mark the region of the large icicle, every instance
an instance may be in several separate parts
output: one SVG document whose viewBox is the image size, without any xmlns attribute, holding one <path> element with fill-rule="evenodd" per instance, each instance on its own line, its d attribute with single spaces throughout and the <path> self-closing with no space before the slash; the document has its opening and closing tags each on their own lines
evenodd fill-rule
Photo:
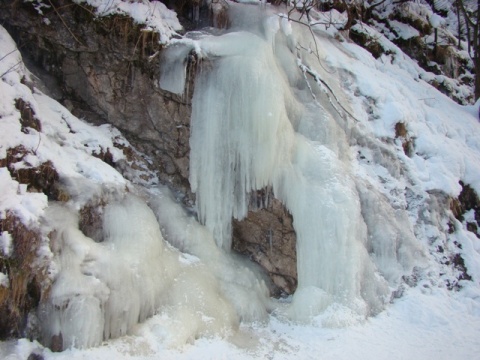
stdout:
<svg viewBox="0 0 480 360">
<path fill-rule="evenodd" d="M 197 195 L 197 203 L 199 218 L 213 233 L 218 245 L 229 250 L 231 242 L 231 217 L 242 219 L 247 214 L 250 191 L 268 186 L 279 169 L 290 161 L 294 133 L 288 118 L 288 100 L 293 98 L 286 82 L 275 61 L 270 44 L 253 34 L 245 32 L 226 34 L 218 38 L 209 37 L 202 41 L 202 47 L 207 53 L 223 56 L 212 64 L 211 68 L 205 66 L 198 76 L 193 102 L 191 130 L 191 141 L 190 182 L 193 190 Z"/>
</svg>

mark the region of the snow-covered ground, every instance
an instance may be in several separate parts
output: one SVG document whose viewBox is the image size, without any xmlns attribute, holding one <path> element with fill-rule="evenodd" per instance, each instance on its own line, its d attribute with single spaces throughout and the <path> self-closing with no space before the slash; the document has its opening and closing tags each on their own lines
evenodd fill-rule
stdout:
<svg viewBox="0 0 480 360">
<path fill-rule="evenodd" d="M 198 339 L 177 348 L 169 349 L 159 341 L 155 325 L 165 320 L 159 315 L 138 326 L 134 334 L 106 342 L 98 347 L 84 350 L 70 349 L 60 353 L 53 353 L 37 344 L 24 339 L 3 343 L 0 352 L 3 359 L 26 359 L 32 352 L 42 354 L 47 359 L 178 359 L 290 359 L 294 357 L 301 359 L 329 359 L 333 360 L 354 359 L 440 359 L 477 359 L 480 348 L 478 337 L 480 333 L 480 308 L 477 296 L 472 299 L 466 290 L 454 295 L 445 290 L 423 288 L 411 290 L 382 313 L 363 324 L 340 329 L 323 328 L 314 322 L 310 325 L 299 325 L 290 323 L 271 316 L 267 325 L 246 325 L 241 327 L 239 332 L 228 338 L 218 337 Z"/>
<path fill-rule="evenodd" d="M 263 321 L 243 322 L 237 331 L 229 318 L 219 324 L 202 326 L 216 310 L 202 307 L 202 300 L 213 301 L 211 297 L 199 298 L 187 291 L 190 279 L 198 280 L 198 292 L 209 288 L 210 274 L 198 263 L 215 263 L 217 268 L 210 271 L 223 287 L 241 266 L 225 272 L 227 256 L 208 257 L 182 238 L 183 254 L 169 246 L 156 250 L 187 285 L 172 288 L 190 298 L 184 302 L 199 311 L 192 315 L 176 304 L 182 296 L 159 300 L 162 307 L 157 314 L 138 325 L 128 323 L 130 333 L 88 349 L 71 348 L 56 354 L 38 343 L 24 339 L 0 342 L 0 359 L 27 359 L 31 353 L 42 354 L 45 359 L 249 359 L 253 358 L 292 359 L 476 359 L 480 350 L 480 240 L 445 209 L 432 206 L 428 195 L 442 192 L 454 198 L 460 194 L 462 181 L 480 193 L 480 124 L 478 120 L 478 105 L 460 106 L 425 82 L 430 76 L 385 37 L 377 35 L 389 54 L 375 59 L 365 50 L 344 39 L 333 29 L 318 26 L 316 36 L 320 62 L 305 54 L 288 75 L 293 77 L 297 68 L 302 69 L 311 98 L 301 103 L 313 103 L 296 131 L 313 143 L 324 141 L 322 145 L 348 165 L 359 192 L 363 208 L 379 213 L 375 219 L 363 214 L 370 230 L 374 232 L 376 222 L 387 222 L 392 215 L 415 235 L 415 248 L 420 253 L 414 278 L 401 285 L 392 281 L 389 286 L 398 292 L 379 314 L 345 327 L 331 325 L 345 323 L 344 312 L 333 303 L 323 312 L 300 324 L 288 318 L 288 301 L 273 301 L 272 311 Z M 52 162 L 70 197 L 64 208 L 73 213 L 98 198 L 114 201 L 127 190 L 140 196 L 158 196 L 150 205 L 159 219 L 164 237 L 185 227 L 213 245 L 213 237 L 202 227 L 181 213 L 175 205 L 167 205 L 162 214 L 161 203 L 167 203 L 166 190 L 157 188 L 156 180 L 135 184 L 135 174 L 128 174 L 131 181 L 93 155 L 109 150 L 114 161 L 125 160 L 121 147 L 130 145 L 112 126 L 96 127 L 76 118 L 65 108 L 36 89 L 28 86 L 30 75 L 23 65 L 15 44 L 4 29 L 0 27 L 0 91 L 0 159 L 6 158 L 7 150 L 23 144 L 26 155 L 15 164 L 16 168 L 37 166 L 47 161 Z M 47 218 L 55 208 L 44 194 L 27 191 L 26 186 L 18 183 L 6 168 L 0 168 L 0 218 L 10 209 L 28 226 L 56 227 Z M 77 234 L 62 237 L 83 270 L 79 254 L 88 253 L 90 262 L 115 247 L 124 256 L 143 253 L 115 241 L 115 229 L 109 229 L 105 248 Z M 460 281 L 460 290 L 447 290 L 447 282 L 457 282 L 457 270 L 439 262 L 438 246 L 444 247 L 446 252 L 460 252 L 472 281 Z M 84 288 L 84 295 L 89 301 L 108 296 L 110 290 L 103 287 L 120 274 L 96 274 L 99 280 L 93 285 L 74 272 L 67 279 Z M 275 16 L 266 22 L 268 41 L 280 30 L 287 36 L 298 34 L 297 42 L 303 47 L 313 46 L 305 28 L 287 23 Z M 51 262 L 49 277 L 58 280 L 65 259 L 55 252 L 45 237 L 39 252 L 39 261 Z M 22 99 L 29 104 L 41 125 L 41 130 L 21 127 L 14 99 Z M 194 45 L 200 52 L 219 52 L 222 56 L 237 51 L 211 37 Z M 174 15 L 162 8 L 157 16 L 167 20 L 168 27 L 157 26 L 154 10 L 150 25 L 170 38 L 177 25 Z M 413 151 L 407 156 L 394 127 L 403 122 Z M 8 257 L 11 250 L 11 236 L 5 232 L 0 236 L 0 253 Z M 232 299 L 218 295 L 215 304 L 230 317 L 229 301 L 240 307 Z M 329 109 L 331 120 L 311 116 L 317 109 Z M 378 255 L 375 265 L 385 273 L 398 271 L 383 263 Z M 147 238 L 159 230 L 149 228 L 152 223 L 145 220 L 142 234 Z M 234 296 L 262 291 L 243 285 L 242 290 L 235 289 Z M 132 9 L 134 18 L 141 5 L 127 5 L 118 0 L 120 10 Z M 90 314 L 81 324 L 72 324 L 75 330 L 84 330 L 87 322 L 98 318 Z M 121 214 L 122 206 L 116 205 L 105 209 L 107 214 Z M 0 272 L 0 286 L 8 286 L 8 277 Z M 60 301 L 70 295 L 66 289 L 58 289 Z M 339 133 L 345 140 L 324 142 Z M 137 212 L 151 218 L 150 213 L 139 205 Z M 72 233 L 72 227 L 68 223 L 60 228 L 68 234 Z M 454 225 L 455 233 L 447 235 L 448 221 Z M 379 241 L 393 235 L 372 233 Z M 111 266 L 109 255 L 105 255 L 103 266 Z M 339 127 L 323 127 L 334 119 Z M 138 259 L 130 259 L 132 267 L 139 266 Z M 385 207 L 379 199 L 387 199 L 391 207 Z M 141 291 L 152 286 L 146 280 Z M 376 31 L 365 26 L 364 31 Z M 242 273 L 242 279 L 251 279 Z"/>
</svg>

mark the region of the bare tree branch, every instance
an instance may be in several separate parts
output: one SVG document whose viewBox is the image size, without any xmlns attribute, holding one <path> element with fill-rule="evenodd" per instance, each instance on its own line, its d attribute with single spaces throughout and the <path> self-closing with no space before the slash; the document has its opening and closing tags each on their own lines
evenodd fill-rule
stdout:
<svg viewBox="0 0 480 360">
<path fill-rule="evenodd" d="M 6 54 L 4 56 L 0 58 L 0 62 L 1 61 L 8 56 L 16 51 L 18 51 L 18 48 L 16 48 Z"/>
<path fill-rule="evenodd" d="M 19 65 L 20 65 L 22 61 L 20 61 L 18 62 L 12 66 L 3 73 L 0 75 L 0 79 L 1 78 L 7 74 L 12 71 Z"/>
</svg>

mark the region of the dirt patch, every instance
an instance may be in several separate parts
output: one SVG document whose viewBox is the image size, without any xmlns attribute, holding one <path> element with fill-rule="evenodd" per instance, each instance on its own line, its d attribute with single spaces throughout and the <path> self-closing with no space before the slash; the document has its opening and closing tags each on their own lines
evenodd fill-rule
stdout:
<svg viewBox="0 0 480 360">
<path fill-rule="evenodd" d="M 114 164 L 113 156 L 111 153 L 109 148 L 108 147 L 105 151 L 102 146 L 101 149 L 99 152 L 92 152 L 92 156 L 96 157 L 104 162 L 109 165 L 113 167 L 114 167 L 115 162 Z"/>
<path fill-rule="evenodd" d="M 414 153 L 414 140 L 409 134 L 406 127 L 406 124 L 402 122 L 398 122 L 395 126 L 395 137 L 401 141 L 404 152 L 408 157 L 412 157 Z"/>
<path fill-rule="evenodd" d="M 19 110 L 21 115 L 20 119 L 21 127 L 22 132 L 27 133 L 29 128 L 35 129 L 36 131 L 41 132 L 41 124 L 37 117 L 36 119 L 35 113 L 32 109 L 30 104 L 26 102 L 21 98 L 15 100 L 15 107 Z"/>
<path fill-rule="evenodd" d="M 458 199 L 452 199 L 450 204 L 450 208 L 454 216 L 460 221 L 464 222 L 464 215 L 467 211 L 474 210 L 474 215 L 475 221 L 479 227 L 480 223 L 480 200 L 477 194 L 473 188 L 469 184 L 465 184 L 461 181 L 458 183 L 462 186 L 462 190 L 459 195 Z"/>
</svg>

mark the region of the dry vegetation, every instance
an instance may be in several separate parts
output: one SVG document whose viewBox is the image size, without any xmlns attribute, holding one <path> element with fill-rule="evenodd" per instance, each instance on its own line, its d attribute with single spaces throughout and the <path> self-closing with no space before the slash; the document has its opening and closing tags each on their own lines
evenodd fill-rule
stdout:
<svg viewBox="0 0 480 360">
<path fill-rule="evenodd" d="M 13 240 L 13 249 L 9 256 L 0 255 L 0 271 L 8 276 L 9 282 L 8 287 L 0 287 L 0 339 L 6 339 L 12 337 L 28 336 L 27 329 L 29 312 L 36 308 L 43 294 L 47 291 L 48 285 L 47 270 L 44 264 L 39 263 L 37 252 L 41 242 L 41 236 L 39 231 L 27 228 L 13 213 L 7 212 L 5 218 L 0 220 L 0 233 L 7 232 L 10 234 Z"/>
</svg>

